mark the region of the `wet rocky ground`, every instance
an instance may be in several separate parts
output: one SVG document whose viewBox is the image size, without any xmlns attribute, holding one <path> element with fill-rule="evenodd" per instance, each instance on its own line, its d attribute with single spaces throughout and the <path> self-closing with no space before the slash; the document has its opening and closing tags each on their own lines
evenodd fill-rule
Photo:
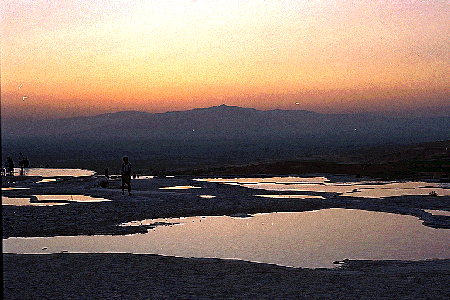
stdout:
<svg viewBox="0 0 450 300">
<path fill-rule="evenodd" d="M 339 268 L 331 270 L 315 270 L 287 268 L 271 265 L 214 259 L 190 259 L 144 255 L 118 254 L 75 254 L 64 253 L 47 255 L 23 255 L 3 254 L 4 296 L 8 299 L 163 299 L 182 298 L 186 299 L 209 298 L 267 298 L 271 299 L 302 298 L 329 298 L 390 299 L 412 298 L 416 299 L 439 298 L 446 299 L 450 294 L 450 260 L 438 260 L 421 262 L 371 261 L 347 261 Z M 70 202 L 66 205 L 44 206 L 2 206 L 2 225 L 3 238 L 65 235 L 128 234 L 148 231 L 148 227 L 122 227 L 117 225 L 126 222 L 146 219 L 206 215 L 241 215 L 268 212 L 289 212 L 331 208 L 344 208 L 361 209 L 412 215 L 422 220 L 425 226 L 440 228 L 450 228 L 450 217 L 433 215 L 424 210 L 450 210 L 450 196 L 404 196 L 375 199 L 338 196 L 333 193 L 302 192 L 298 194 L 320 195 L 324 199 L 279 199 L 255 197 L 256 194 L 272 194 L 267 191 L 195 180 L 192 176 L 132 180 L 133 196 L 122 195 L 119 180 L 111 180 L 107 188 L 99 187 L 101 177 L 59 177 L 53 182 L 40 182 L 40 177 L 2 177 L 2 187 L 25 187 L 29 189 L 4 190 L 1 195 L 12 198 L 29 197 L 33 195 L 70 195 L 81 194 L 113 200 L 102 202 Z M 172 186 L 195 186 L 201 188 L 172 190 L 161 188 Z M 330 180 L 365 180 L 362 178 L 329 176 Z M 199 195 L 214 195 L 214 198 L 203 198 Z"/>
<path fill-rule="evenodd" d="M 176 217 L 222 215 L 237 215 L 270 212 L 294 212 L 330 208 L 347 208 L 389 212 L 415 216 L 422 220 L 424 225 L 437 228 L 450 228 L 450 217 L 430 214 L 424 210 L 450 210 L 450 196 L 406 196 L 382 198 L 367 198 L 345 197 L 332 193 L 298 192 L 277 192 L 277 194 L 298 194 L 321 195 L 323 199 L 318 198 L 301 200 L 297 199 L 277 199 L 254 196 L 264 194 L 274 194 L 269 191 L 251 189 L 234 185 L 197 181 L 190 176 L 170 178 L 132 179 L 133 195 L 122 195 L 119 179 L 110 181 L 108 188 L 98 187 L 101 177 L 59 177 L 56 182 L 35 183 L 41 178 L 16 176 L 12 178 L 3 178 L 2 186 L 30 188 L 24 189 L 2 191 L 2 195 L 10 198 L 30 197 L 34 195 L 86 195 L 113 200 L 102 202 L 70 202 L 66 205 L 44 206 L 2 206 L 3 238 L 64 235 L 127 234 L 147 231 L 146 227 L 121 227 L 116 225 L 126 222 L 146 219 Z M 165 190 L 160 188 L 172 186 L 194 186 L 199 188 L 191 189 Z M 356 178 L 328 176 L 332 180 L 355 180 Z M 214 195 L 214 198 L 202 198 L 201 195 Z"/>
</svg>

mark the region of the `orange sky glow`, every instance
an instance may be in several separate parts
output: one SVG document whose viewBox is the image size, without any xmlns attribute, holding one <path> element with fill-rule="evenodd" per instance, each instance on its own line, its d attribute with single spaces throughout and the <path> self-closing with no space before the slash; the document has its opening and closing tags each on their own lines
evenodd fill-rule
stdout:
<svg viewBox="0 0 450 300">
<path fill-rule="evenodd" d="M 101 1 L 2 0 L 2 46 L 1 95 L 2 117 L 21 117 L 48 118 L 96 114 L 126 110 L 138 110 L 152 112 L 177 111 L 223 104 L 262 109 L 304 109 L 327 113 L 370 111 L 391 111 L 450 106 L 450 1 L 403 1 L 325 0 L 319 1 L 257 0 Z"/>
</svg>

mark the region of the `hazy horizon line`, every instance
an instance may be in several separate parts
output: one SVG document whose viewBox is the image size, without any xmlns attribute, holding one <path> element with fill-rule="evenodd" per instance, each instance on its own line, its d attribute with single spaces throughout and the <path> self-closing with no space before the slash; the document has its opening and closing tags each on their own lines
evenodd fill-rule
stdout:
<svg viewBox="0 0 450 300">
<path fill-rule="evenodd" d="M 365 110 L 361 109 L 357 110 L 351 110 L 333 111 L 327 112 L 322 109 L 304 109 L 300 108 L 296 109 L 282 108 L 273 108 L 269 109 L 250 107 L 248 106 L 232 105 L 224 103 L 219 105 L 205 106 L 175 110 L 168 110 L 161 112 L 157 112 L 140 109 L 134 109 L 126 110 L 120 109 L 102 112 L 94 112 L 90 113 L 85 111 L 77 113 L 72 111 L 72 114 L 62 113 L 64 114 L 48 115 L 42 115 L 30 117 L 25 114 L 21 117 L 19 114 L 9 115 L 5 116 L 3 112 L 4 108 L 2 104 L 2 123 L 7 122 L 47 121 L 51 120 L 93 117 L 110 114 L 114 114 L 128 112 L 134 112 L 158 115 L 177 112 L 185 112 L 203 109 L 209 109 L 222 106 L 249 109 L 253 109 L 257 111 L 301 111 L 327 115 L 343 115 L 368 114 L 385 116 L 402 117 L 441 117 L 450 116 L 450 105 L 444 106 L 431 106 L 415 108 L 390 109 L 382 110 Z"/>
</svg>

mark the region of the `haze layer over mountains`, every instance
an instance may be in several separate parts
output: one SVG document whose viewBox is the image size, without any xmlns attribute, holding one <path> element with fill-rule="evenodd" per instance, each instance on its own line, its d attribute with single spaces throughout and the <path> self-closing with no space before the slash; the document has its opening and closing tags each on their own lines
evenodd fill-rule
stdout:
<svg viewBox="0 0 450 300">
<path fill-rule="evenodd" d="M 206 108 L 156 114 L 132 111 L 104 114 L 91 117 L 81 117 L 50 120 L 13 122 L 2 121 L 2 156 L 15 155 L 20 151 L 32 158 L 35 163 L 63 166 L 82 166 L 88 168 L 120 161 L 121 155 L 127 155 L 146 164 L 173 166 L 215 163 L 224 164 L 276 159 L 294 159 L 307 153 L 328 153 L 337 149 L 357 148 L 369 146 L 398 145 L 444 140 L 450 140 L 450 116 L 440 117 L 397 117 L 365 113 L 359 114 L 324 114 L 299 110 L 278 110 L 262 111 L 250 108 L 223 105 Z"/>
<path fill-rule="evenodd" d="M 185 111 L 161 113 L 156 114 L 132 111 L 104 114 L 91 117 L 79 117 L 62 119 L 7 123 L 2 125 L 2 136 L 6 139 L 45 137 L 59 138 L 102 139 L 126 138 L 133 139 L 186 139 L 190 140 L 205 139 L 249 139 L 318 138 L 324 141 L 328 139 L 339 139 L 350 142 L 374 143 L 379 142 L 411 141 L 416 142 L 445 139 L 450 137 L 450 117 L 427 117 L 423 118 L 403 117 L 390 117 L 366 113 L 360 114 L 321 114 L 313 112 L 300 110 L 280 110 L 260 111 L 256 109 L 222 105 L 212 107 Z"/>
</svg>

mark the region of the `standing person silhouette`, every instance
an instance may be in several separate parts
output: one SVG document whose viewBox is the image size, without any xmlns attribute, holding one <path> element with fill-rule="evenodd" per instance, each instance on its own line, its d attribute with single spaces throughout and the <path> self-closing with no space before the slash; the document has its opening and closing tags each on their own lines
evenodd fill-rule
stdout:
<svg viewBox="0 0 450 300">
<path fill-rule="evenodd" d="M 123 157 L 123 162 L 121 167 L 122 183 L 122 194 L 124 194 L 125 187 L 125 183 L 127 186 L 129 195 L 133 195 L 131 193 L 131 165 L 128 160 L 128 157 L 124 156 L 126 157 Z"/>
<path fill-rule="evenodd" d="M 12 159 L 10 158 L 12 157 L 7 157 L 7 164 L 6 162 L 7 172 L 8 174 L 7 175 L 13 176 L 14 174 L 14 163 Z"/>
<path fill-rule="evenodd" d="M 19 159 L 18 157 L 20 170 L 20 175 L 23 175 L 24 173 L 24 158 L 22 152 L 19 152 Z"/>
</svg>

